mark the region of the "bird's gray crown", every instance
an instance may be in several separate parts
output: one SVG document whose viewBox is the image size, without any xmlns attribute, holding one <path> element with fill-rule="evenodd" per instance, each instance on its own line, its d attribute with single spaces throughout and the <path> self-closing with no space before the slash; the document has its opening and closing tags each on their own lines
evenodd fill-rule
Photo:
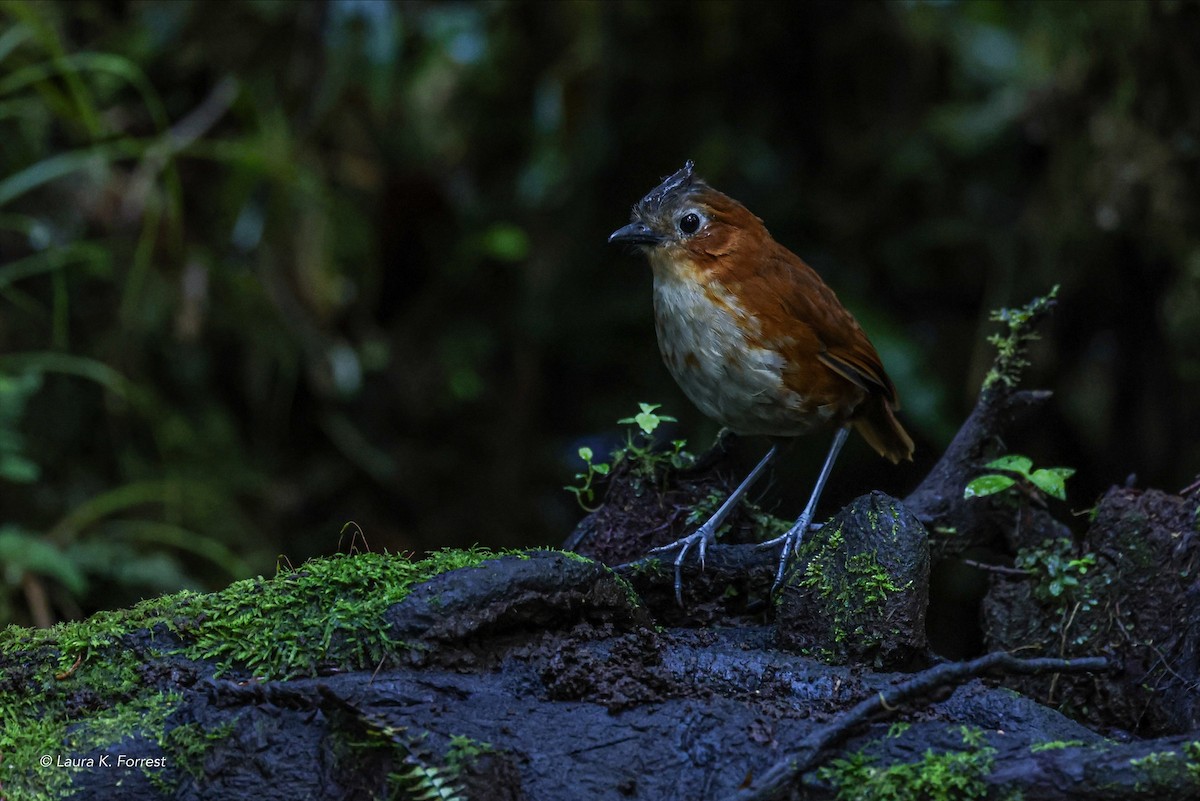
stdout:
<svg viewBox="0 0 1200 801">
<path fill-rule="evenodd" d="M 682 168 L 664 179 L 661 184 L 646 195 L 638 204 L 636 211 L 648 217 L 657 215 L 669 201 L 673 201 L 678 197 L 686 194 L 695 186 L 699 186 L 703 183 L 694 177 L 694 162 L 689 159 Z"/>
</svg>

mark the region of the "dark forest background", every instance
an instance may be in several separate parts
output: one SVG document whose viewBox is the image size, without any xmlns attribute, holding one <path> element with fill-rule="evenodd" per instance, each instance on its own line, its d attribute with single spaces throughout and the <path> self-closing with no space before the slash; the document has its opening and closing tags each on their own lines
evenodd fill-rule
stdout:
<svg viewBox="0 0 1200 801">
<path fill-rule="evenodd" d="M 1068 507 L 1083 514 L 1108 485 L 1127 481 L 1178 491 L 1200 468 L 1200 5 L 1194 2 L 489 2 L 6 2 L 0 5 L 0 622 L 45 623 L 182 587 L 203 589 L 352 545 L 342 526 L 354 520 L 370 548 L 420 552 L 437 547 L 558 545 L 582 513 L 564 486 L 580 468 L 578 447 L 613 448 L 638 401 L 659 402 L 698 451 L 717 431 L 691 407 L 661 365 L 654 338 L 648 266 L 604 242 L 640 196 L 690 157 L 707 181 L 746 203 L 779 239 L 820 271 L 867 328 L 898 387 L 917 462 L 894 468 L 852 439 L 824 497 L 826 511 L 872 487 L 903 495 L 923 477 L 971 406 L 990 357 L 988 312 L 1061 286 L 1061 306 L 1037 347 L 1030 382 L 1057 392 L 1050 414 L 1007 446 L 1044 466 L 1073 466 Z M 821 434 L 792 447 L 759 499 L 787 517 L 800 509 L 829 441 Z M 748 465 L 766 446 L 742 443 Z"/>
</svg>

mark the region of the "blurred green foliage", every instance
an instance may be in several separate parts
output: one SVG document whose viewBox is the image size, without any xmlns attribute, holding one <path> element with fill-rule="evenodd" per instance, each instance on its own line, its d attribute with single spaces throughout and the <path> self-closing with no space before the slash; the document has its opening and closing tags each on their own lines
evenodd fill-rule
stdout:
<svg viewBox="0 0 1200 801">
<path fill-rule="evenodd" d="M 577 450 L 618 445 L 614 423 L 637 399 L 660 400 L 698 451 L 715 429 L 689 406 L 657 360 L 645 264 L 603 244 L 637 198 L 690 156 L 702 176 L 744 202 L 827 278 L 871 333 L 902 395 L 905 421 L 918 439 L 918 465 L 898 471 L 852 446 L 826 492 L 829 505 L 874 486 L 902 494 L 932 462 L 973 400 L 989 361 L 987 311 L 1062 286 L 1060 311 L 1034 352 L 1034 381 L 1059 393 L 1051 418 L 1014 447 L 1042 462 L 1078 465 L 1079 500 L 1132 472 L 1173 489 L 1199 470 L 1200 377 L 1200 5 L 1188 2 L 613 3 L 119 0 L 60 3 L 2 0 L 0 13 L 0 621 L 48 622 L 179 586 L 222 586 L 234 577 L 337 548 L 342 523 L 357 520 L 373 549 L 561 542 L 578 512 L 562 484 L 578 467 Z M 776 482 L 800 499 L 828 443 L 815 436 L 789 457 Z"/>
</svg>

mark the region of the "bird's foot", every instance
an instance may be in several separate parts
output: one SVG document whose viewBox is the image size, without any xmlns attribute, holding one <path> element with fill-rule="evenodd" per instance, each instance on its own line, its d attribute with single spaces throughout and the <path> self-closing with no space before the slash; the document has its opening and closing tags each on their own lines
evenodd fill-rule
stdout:
<svg viewBox="0 0 1200 801">
<path fill-rule="evenodd" d="M 706 547 L 715 540 L 714 530 L 706 523 L 691 534 L 665 545 L 650 549 L 649 554 L 667 552 L 678 548 L 679 552 L 674 561 L 675 576 L 674 581 L 674 590 L 677 604 L 682 607 L 682 583 L 681 566 L 688 552 L 695 546 L 701 570 L 704 566 Z"/>
<path fill-rule="evenodd" d="M 787 566 L 792 558 L 798 551 L 804 535 L 811 528 L 820 528 L 820 524 L 811 524 L 811 515 L 806 513 L 783 535 L 758 544 L 757 548 L 769 548 L 783 543 L 774 581 L 771 587 L 772 594 L 778 589 L 781 584 Z"/>
</svg>

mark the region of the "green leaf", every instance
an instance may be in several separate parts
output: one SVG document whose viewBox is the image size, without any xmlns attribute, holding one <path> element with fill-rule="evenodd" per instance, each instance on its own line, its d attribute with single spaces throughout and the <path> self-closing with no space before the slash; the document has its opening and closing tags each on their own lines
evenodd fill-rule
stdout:
<svg viewBox="0 0 1200 801">
<path fill-rule="evenodd" d="M 585 446 L 578 449 L 578 454 L 585 463 L 591 463 L 593 456 L 593 452 L 591 448 Z"/>
<path fill-rule="evenodd" d="M 137 388 L 119 372 L 106 364 L 91 358 L 50 351 L 38 351 L 0 355 L 0 370 L 23 371 L 31 370 L 60 373 L 78 376 L 98 383 L 123 398 L 129 398 L 137 394 Z"/>
<path fill-rule="evenodd" d="M 83 531 L 99 521 L 116 513 L 147 505 L 168 506 L 188 494 L 194 499 L 205 491 L 199 482 L 183 481 L 168 479 L 153 479 L 136 482 L 130 482 L 100 493 L 76 505 L 49 530 L 48 537 L 56 541 L 72 541 Z"/>
<path fill-rule="evenodd" d="M 37 464 L 19 454 L 8 454 L 0 453 L 0 478 L 17 483 L 33 483 L 40 477 L 40 469 Z"/>
<path fill-rule="evenodd" d="M 10 525 L 0 527 L 0 563 L 5 566 L 4 580 L 10 584 L 19 582 L 21 573 L 28 572 L 56 579 L 75 595 L 81 595 L 86 589 L 85 578 L 75 563 L 65 557 L 61 550 L 47 542 L 44 536 Z"/>
<path fill-rule="evenodd" d="M 986 466 L 991 469 L 1004 470 L 1014 472 L 1027 477 L 1032 466 L 1032 461 L 1027 457 L 1020 455 L 1005 455 L 990 462 Z"/>
<path fill-rule="evenodd" d="M 1015 480 L 1011 477 L 994 474 L 988 474 L 976 478 L 967 484 L 963 494 L 964 499 L 987 496 L 1006 490 L 1015 484 Z"/>
<path fill-rule="evenodd" d="M 110 255 L 103 247 L 93 242 L 77 242 L 34 253 L 0 267 L 0 290 L 25 278 L 59 270 L 72 263 L 79 263 L 91 266 L 105 272 L 109 265 Z"/>
<path fill-rule="evenodd" d="M 235 578 L 251 575 L 250 567 L 241 557 L 215 537 L 196 532 L 174 524 L 150 520 L 122 519 L 108 522 L 101 531 L 101 537 L 106 541 L 113 542 L 123 540 L 140 545 L 139 551 L 146 551 L 145 546 L 166 546 L 210 561 Z"/>
<path fill-rule="evenodd" d="M 32 38 L 32 32 L 28 26 L 24 24 L 16 24 L 0 35 L 0 61 L 3 61 L 14 50 L 22 43 Z"/>
<path fill-rule="evenodd" d="M 610 465 L 606 463 L 597 463 L 591 466 L 595 472 L 601 475 L 607 475 L 610 471 Z"/>
<path fill-rule="evenodd" d="M 646 434 L 651 434 L 658 426 L 661 422 L 659 416 L 652 413 L 643 412 L 635 416 L 634 421 L 642 430 Z"/>
<path fill-rule="evenodd" d="M 1029 476 L 1029 480 L 1040 490 L 1048 495 L 1061 500 L 1065 500 L 1065 488 L 1064 479 L 1071 474 L 1064 475 L 1059 470 L 1069 470 L 1072 474 L 1074 471 L 1068 468 L 1038 469 Z"/>
<path fill-rule="evenodd" d="M 114 161 L 141 156 L 146 146 L 143 142 L 131 140 L 121 140 L 95 145 L 82 149 L 58 154 L 41 160 L 0 180 L 0 206 L 5 205 L 29 191 L 70 174 L 100 167 Z"/>
<path fill-rule="evenodd" d="M 640 413 L 634 417 L 619 419 L 618 423 L 623 425 L 636 424 L 641 428 L 644 434 L 649 435 L 653 433 L 662 422 L 677 422 L 677 418 L 667 415 L 661 415 L 653 413 L 662 405 L 639 402 Z"/>
</svg>

